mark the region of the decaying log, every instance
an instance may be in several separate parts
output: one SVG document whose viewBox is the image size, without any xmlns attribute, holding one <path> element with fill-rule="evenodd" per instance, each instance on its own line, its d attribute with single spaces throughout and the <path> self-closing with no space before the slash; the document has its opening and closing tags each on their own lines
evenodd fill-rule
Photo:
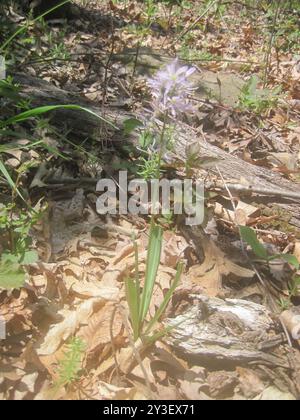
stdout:
<svg viewBox="0 0 300 420">
<path fill-rule="evenodd" d="M 274 354 L 274 349 L 283 343 L 281 334 L 275 335 L 276 327 L 265 307 L 246 300 L 209 298 L 201 295 L 192 295 L 194 302 L 184 313 L 165 321 L 165 326 L 172 327 L 165 339 L 177 352 L 184 355 L 190 360 L 200 360 L 208 362 L 222 362 L 243 363 L 254 362 L 286 367 L 286 362 Z M 272 355 L 268 352 L 272 348 Z"/>
<path fill-rule="evenodd" d="M 251 190 L 251 186 L 275 192 L 274 196 L 260 194 L 259 198 L 252 199 L 257 203 L 261 202 L 267 205 L 276 204 L 290 214 L 290 224 L 300 228 L 300 211 L 299 200 L 285 197 L 285 192 L 300 194 L 300 185 L 284 178 L 278 174 L 266 168 L 253 165 L 237 157 L 231 155 L 225 151 L 198 138 L 195 130 L 189 126 L 185 125 L 179 132 L 177 136 L 176 149 L 176 154 L 184 159 L 186 155 L 185 150 L 188 143 L 192 141 L 199 141 L 201 151 L 200 154 L 204 156 L 214 157 L 221 160 L 218 164 L 218 169 L 213 167 L 209 170 L 219 176 L 219 169 L 230 188 L 230 183 L 240 183 L 241 179 L 246 180 Z M 282 198 L 278 197 L 280 192 L 282 192 Z"/>
<path fill-rule="evenodd" d="M 54 85 L 36 77 L 19 73 L 14 75 L 14 80 L 21 86 L 20 96 L 25 99 L 30 99 L 32 107 L 52 105 L 64 105 L 68 104 L 77 105 L 88 108 L 100 116 L 105 118 L 115 125 L 121 127 L 124 120 L 130 116 L 122 112 L 111 111 L 107 109 L 103 110 L 101 106 L 95 106 L 95 104 L 87 99 L 71 92 L 58 88 Z M 104 128 L 109 129 L 110 125 L 102 122 L 98 119 L 89 114 L 75 110 L 62 109 L 47 115 L 51 120 L 54 125 L 64 128 L 79 138 L 94 137 L 96 139 Z"/>
<path fill-rule="evenodd" d="M 185 159 L 185 149 L 187 144 L 198 140 L 201 150 L 201 155 L 220 159 L 218 166 L 226 182 L 240 183 L 241 178 L 246 179 L 249 185 L 263 189 L 276 191 L 276 197 L 255 197 L 254 202 L 264 198 L 267 204 L 274 203 L 287 211 L 291 217 L 288 223 L 300 228 L 300 213 L 299 200 L 290 198 L 285 200 L 285 192 L 292 192 L 300 194 L 300 185 L 288 180 L 268 169 L 253 165 L 233 156 L 221 149 L 202 140 L 193 128 L 183 124 L 179 126 L 176 141 L 175 152 L 181 159 Z M 32 106 L 36 106 L 60 104 L 75 104 L 87 107 L 98 114 L 105 117 L 119 127 L 120 131 L 111 132 L 111 137 L 114 142 L 125 142 L 122 132 L 123 121 L 131 116 L 121 108 L 117 109 L 105 109 L 105 115 L 102 107 L 78 95 L 59 88 L 43 80 L 25 74 L 17 74 L 13 77 L 21 86 L 21 94 L 23 98 L 30 98 Z M 61 110 L 52 115 L 52 121 L 59 126 L 63 126 L 77 136 L 85 138 L 87 137 L 100 138 L 105 125 L 92 116 L 79 111 L 67 110 Z M 218 170 L 214 168 L 208 169 L 218 176 Z M 282 199 L 277 195 L 282 191 Z M 109 129 L 108 125 L 104 128 Z"/>
</svg>

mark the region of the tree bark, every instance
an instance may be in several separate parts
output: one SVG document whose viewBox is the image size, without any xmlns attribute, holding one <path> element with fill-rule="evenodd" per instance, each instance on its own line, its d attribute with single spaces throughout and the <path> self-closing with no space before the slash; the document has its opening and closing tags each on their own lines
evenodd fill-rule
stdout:
<svg viewBox="0 0 300 420">
<path fill-rule="evenodd" d="M 104 117 L 116 125 L 121 126 L 123 121 L 130 116 L 121 110 L 119 112 L 105 109 L 105 115 L 103 115 L 103 109 L 91 101 L 78 95 L 59 88 L 41 79 L 27 75 L 18 73 L 14 75 L 14 80 L 21 85 L 21 90 L 20 94 L 22 98 L 31 100 L 32 106 L 39 106 L 68 104 L 77 105 L 88 108 L 99 115 Z M 100 122 L 97 118 L 89 114 L 74 110 L 62 110 L 51 113 L 51 118 L 53 125 L 61 128 L 66 127 L 73 133 L 71 134 L 81 139 L 89 136 L 91 137 L 104 127 L 108 129 L 110 126 Z"/>
</svg>

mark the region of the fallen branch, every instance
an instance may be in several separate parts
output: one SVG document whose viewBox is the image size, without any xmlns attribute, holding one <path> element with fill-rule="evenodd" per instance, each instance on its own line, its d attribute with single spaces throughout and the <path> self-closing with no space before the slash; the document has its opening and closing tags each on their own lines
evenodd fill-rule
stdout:
<svg viewBox="0 0 300 420">
<path fill-rule="evenodd" d="M 253 185 L 231 184 L 233 183 L 228 182 L 227 185 L 229 190 L 231 190 L 237 192 L 245 193 L 250 195 L 255 194 L 268 196 L 286 198 L 290 198 L 294 200 L 300 200 L 300 192 L 284 191 L 286 190 L 278 189 L 272 189 L 260 187 L 257 187 Z M 226 188 L 220 183 L 218 182 L 215 184 L 218 189 L 222 189 L 225 190 Z"/>
</svg>

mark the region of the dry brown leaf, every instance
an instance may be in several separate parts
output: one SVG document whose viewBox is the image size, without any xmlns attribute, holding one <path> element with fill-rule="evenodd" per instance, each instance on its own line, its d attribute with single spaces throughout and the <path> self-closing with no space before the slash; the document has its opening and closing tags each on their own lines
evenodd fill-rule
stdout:
<svg viewBox="0 0 300 420">
<path fill-rule="evenodd" d="M 278 166 L 286 168 L 289 171 L 296 171 L 298 166 L 297 163 L 297 154 L 295 154 L 284 152 L 278 152 L 276 153 L 274 152 L 269 154 L 268 159 L 274 166 L 278 167 Z"/>
<path fill-rule="evenodd" d="M 184 397 L 189 400 L 202 400 L 203 398 L 203 393 L 201 396 L 201 388 L 202 384 L 198 382 L 192 382 L 185 380 L 181 380 L 179 381 L 180 385 L 180 390 Z"/>
<path fill-rule="evenodd" d="M 88 322 L 89 318 L 93 312 L 95 304 L 105 303 L 103 297 L 93 298 L 86 301 L 81 304 L 74 310 L 68 310 L 64 309 L 57 313 L 65 319 L 60 323 L 52 326 L 44 338 L 37 350 L 38 355 L 49 355 L 54 353 L 60 346 L 60 345 L 76 332 L 77 328 L 82 324 Z"/>
<path fill-rule="evenodd" d="M 233 211 L 231 201 L 227 199 L 223 204 L 219 203 L 216 203 L 215 208 L 215 214 L 224 219 L 235 223 L 241 225 L 246 225 L 249 219 L 255 217 L 259 216 L 260 210 L 256 207 L 244 202 L 239 201 L 236 207 L 235 211 Z"/>
<path fill-rule="evenodd" d="M 147 400 L 148 398 L 136 388 L 135 387 L 129 388 L 119 387 L 100 381 L 99 380 L 98 386 L 99 394 L 103 399 L 110 400 Z"/>
<path fill-rule="evenodd" d="M 245 368 L 241 367 L 237 367 L 236 371 L 238 372 L 239 385 L 242 391 L 246 398 L 252 398 L 259 394 L 263 391 L 265 387 L 264 384 L 257 374 L 252 370 Z"/>
<path fill-rule="evenodd" d="M 125 248 L 113 259 L 111 263 L 106 269 L 101 280 L 105 282 L 110 282 L 114 283 L 120 281 L 124 277 L 126 273 L 130 272 L 134 268 L 135 264 L 134 248 L 132 244 Z M 146 252 L 142 252 L 144 253 L 139 254 L 139 264 L 142 264 L 145 260 L 146 256 Z"/>
<path fill-rule="evenodd" d="M 192 283 L 200 285 L 208 296 L 215 297 L 222 291 L 222 275 L 226 276 L 232 273 L 237 277 L 252 278 L 254 274 L 252 270 L 242 267 L 230 261 L 220 249 L 211 241 L 207 241 L 205 248 L 204 246 L 205 259 L 203 263 L 204 264 L 192 266 L 188 272 L 187 277 Z"/>
<path fill-rule="evenodd" d="M 235 214 L 235 218 L 234 216 L 235 222 L 236 224 L 240 226 L 246 226 L 248 218 L 245 211 L 241 209 L 236 209 Z"/>
<path fill-rule="evenodd" d="M 229 395 L 233 394 L 235 386 L 236 386 L 238 381 L 237 376 L 235 372 L 225 371 L 218 371 L 212 372 L 208 375 L 207 381 L 210 389 L 210 396 L 218 398 L 223 398 L 224 396 L 228 397 Z"/>
<path fill-rule="evenodd" d="M 23 376 L 22 381 L 21 381 L 23 386 L 26 387 L 27 391 L 33 393 L 34 393 L 35 387 L 36 382 L 39 374 L 38 372 L 32 372 L 34 373 L 30 373 Z"/>
<path fill-rule="evenodd" d="M 171 267 L 175 268 L 180 260 L 182 259 L 184 252 L 189 246 L 185 239 L 181 236 L 176 235 L 172 233 L 169 239 L 167 233 L 165 233 L 164 238 L 167 242 L 164 245 L 162 250 L 161 263 L 167 266 L 167 267 Z"/>
<path fill-rule="evenodd" d="M 86 352 L 91 352 L 95 350 L 100 346 L 103 346 L 111 341 L 111 331 L 114 338 L 118 337 L 121 334 L 123 326 L 123 321 L 122 317 L 118 311 L 115 312 L 114 318 L 112 326 L 112 332 L 110 327 L 113 314 L 115 307 L 113 304 L 108 303 L 98 311 L 92 315 L 89 319 L 88 324 L 80 329 L 77 336 L 83 339 L 87 346 Z"/>
<path fill-rule="evenodd" d="M 93 372 L 93 376 L 96 378 L 100 376 L 108 370 L 115 366 L 115 360 L 112 354 L 109 358 L 101 362 L 101 363 L 98 368 L 94 371 Z"/>
<path fill-rule="evenodd" d="M 119 296 L 120 291 L 118 287 L 111 282 L 111 287 L 102 284 L 102 282 L 98 282 L 98 285 L 96 282 L 80 281 L 73 278 L 68 277 L 64 277 L 65 282 L 68 289 L 76 293 L 79 297 L 84 298 L 91 298 L 89 297 L 98 298 L 102 298 L 109 301 L 117 301 Z"/>
<path fill-rule="evenodd" d="M 280 318 L 283 324 L 284 324 L 294 340 L 296 340 L 300 341 L 300 307 L 296 306 L 290 309 L 286 310 L 281 313 Z"/>
<path fill-rule="evenodd" d="M 186 372 L 187 368 L 186 363 L 185 361 L 180 359 L 173 354 L 171 349 L 167 345 L 162 342 L 158 342 L 156 343 L 155 352 L 155 357 L 160 361 L 164 363 L 169 366 L 173 373 L 179 372 L 180 373 Z"/>
</svg>

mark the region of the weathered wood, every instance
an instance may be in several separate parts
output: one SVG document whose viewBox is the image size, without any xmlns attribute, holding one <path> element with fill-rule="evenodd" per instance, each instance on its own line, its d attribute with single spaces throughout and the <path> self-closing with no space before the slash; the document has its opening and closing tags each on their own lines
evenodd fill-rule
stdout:
<svg viewBox="0 0 300 420">
<path fill-rule="evenodd" d="M 172 328 L 165 339 L 177 352 L 186 356 L 190 360 L 211 362 L 216 361 L 226 363 L 231 362 L 240 364 L 251 362 L 280 366 L 288 368 L 285 360 L 274 354 L 274 350 L 282 344 L 282 338 L 281 334 L 275 335 L 276 326 L 265 307 L 247 300 L 231 299 L 222 300 L 217 298 L 209 298 L 203 295 L 191 295 L 193 302 L 184 313 L 165 321 L 165 325 Z M 271 347 L 272 354 L 268 353 Z"/>
<path fill-rule="evenodd" d="M 201 155 L 205 156 L 214 157 L 220 159 L 218 167 L 226 182 L 240 182 L 242 178 L 246 180 L 249 185 L 276 191 L 282 191 L 282 198 L 276 196 L 260 197 L 252 201 L 263 202 L 268 205 L 274 203 L 288 212 L 291 215 L 290 224 L 300 228 L 300 209 L 296 199 L 286 199 L 284 195 L 285 191 L 295 192 L 300 194 L 300 185 L 282 177 L 279 173 L 276 173 L 268 169 L 251 164 L 231 155 L 225 151 L 198 138 L 199 143 L 201 150 Z M 176 154 L 184 159 L 186 154 L 185 151 L 186 146 L 189 142 L 197 140 L 197 134 L 195 130 L 189 126 L 185 125 L 179 132 L 177 136 L 176 149 Z M 219 176 L 217 168 L 213 167 L 209 170 Z"/>
<path fill-rule="evenodd" d="M 224 178 L 228 182 L 240 182 L 241 178 L 246 179 L 249 184 L 271 190 L 282 191 L 283 195 L 287 191 L 300 193 L 300 185 L 286 179 L 268 169 L 253 165 L 231 155 L 225 151 L 200 139 L 196 131 L 187 125 L 179 125 L 176 139 L 175 152 L 181 159 L 185 160 L 185 151 L 186 145 L 194 141 L 199 141 L 201 151 L 201 155 L 217 158 L 221 160 L 218 166 Z M 111 133 L 112 141 L 124 143 L 125 140 L 122 131 L 123 121 L 131 116 L 122 109 L 105 109 L 105 113 L 101 106 L 95 106 L 95 103 L 77 95 L 58 88 L 52 84 L 32 76 L 21 74 L 17 74 L 13 77 L 21 86 L 21 96 L 24 98 L 30 98 L 33 106 L 51 105 L 60 104 L 76 104 L 89 108 L 98 114 L 107 118 L 117 126 L 120 127 L 120 132 Z M 63 110 L 55 113 L 51 116 L 53 123 L 72 131 L 73 134 L 79 137 L 94 137 L 99 138 L 99 134 L 105 126 L 94 117 L 78 111 L 67 110 Z M 269 197 L 255 198 L 256 201 L 265 199 L 266 204 L 275 203 L 289 212 L 291 216 L 290 224 L 300 228 L 300 208 L 297 200 L 267 196 Z M 218 175 L 217 168 L 208 169 Z"/>
<path fill-rule="evenodd" d="M 128 118 L 128 114 L 126 114 L 120 110 L 120 112 L 103 109 L 100 105 L 95 107 L 95 103 L 85 98 L 62 89 L 58 88 L 54 85 L 36 77 L 19 73 L 14 75 L 14 79 L 21 87 L 20 94 L 22 98 L 31 100 L 31 105 L 35 107 L 51 105 L 58 105 L 67 104 L 78 105 L 88 108 L 100 116 L 105 118 L 117 126 L 121 127 L 124 119 Z M 65 128 L 73 133 L 71 134 L 80 138 L 91 137 L 99 137 L 99 132 L 105 128 L 109 129 L 110 125 L 103 123 L 91 115 L 80 111 L 63 109 L 52 113 L 48 115 L 54 125 Z"/>
</svg>

